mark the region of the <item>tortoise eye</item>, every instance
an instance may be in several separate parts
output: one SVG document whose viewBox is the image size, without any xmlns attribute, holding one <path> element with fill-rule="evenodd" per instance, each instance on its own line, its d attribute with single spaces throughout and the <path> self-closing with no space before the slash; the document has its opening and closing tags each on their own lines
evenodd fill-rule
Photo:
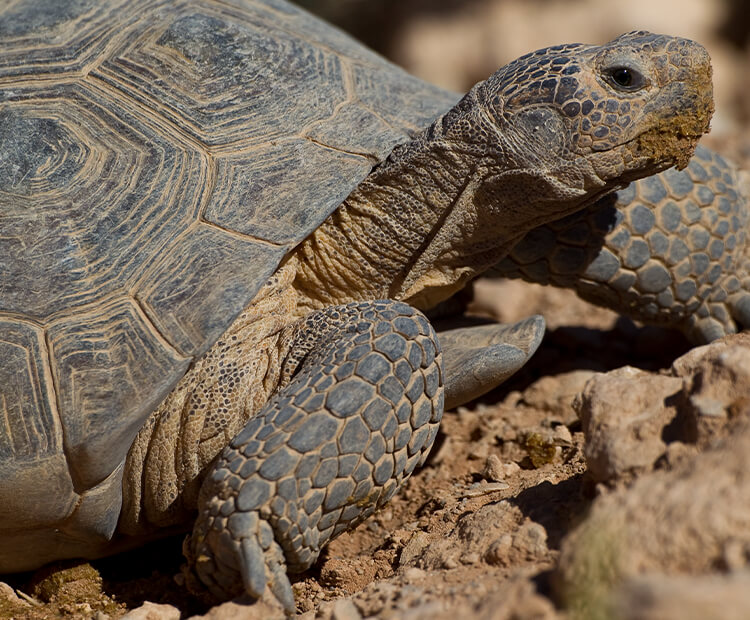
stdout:
<svg viewBox="0 0 750 620">
<path fill-rule="evenodd" d="M 636 70 L 629 67 L 622 66 L 610 67 L 604 71 L 604 75 L 607 82 L 617 89 L 631 92 L 636 91 L 642 88 L 646 85 L 646 80 L 641 73 Z"/>
</svg>

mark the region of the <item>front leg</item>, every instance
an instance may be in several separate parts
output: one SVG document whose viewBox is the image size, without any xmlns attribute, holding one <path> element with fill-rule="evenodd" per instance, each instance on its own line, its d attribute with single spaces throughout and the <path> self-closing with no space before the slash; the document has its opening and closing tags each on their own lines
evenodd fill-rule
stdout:
<svg viewBox="0 0 750 620">
<path fill-rule="evenodd" d="M 200 492 L 199 515 L 185 551 L 196 575 L 214 596 L 224 599 L 246 593 L 259 598 L 267 585 L 290 614 L 295 608 L 287 572 L 302 572 L 314 563 L 326 542 L 354 526 L 387 502 L 427 455 L 435 439 L 443 410 L 442 356 L 435 332 L 423 314 L 400 302 L 376 301 L 332 307 L 314 313 L 293 329 L 294 340 L 282 372 L 282 387 L 225 449 L 207 475 Z"/>
</svg>

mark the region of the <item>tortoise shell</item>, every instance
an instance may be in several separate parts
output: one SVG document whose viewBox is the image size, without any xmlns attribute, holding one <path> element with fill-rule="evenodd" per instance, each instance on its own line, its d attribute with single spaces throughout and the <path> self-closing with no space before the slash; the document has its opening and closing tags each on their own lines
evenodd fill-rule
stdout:
<svg viewBox="0 0 750 620">
<path fill-rule="evenodd" d="M 185 373 L 190 364 L 217 340 L 295 245 L 312 232 L 390 151 L 451 106 L 458 97 L 413 78 L 332 27 L 281 0 L 174 1 L 90 0 L 29 0 L 0 8 L 0 472 L 0 529 L 18 528 L 18 510 L 25 511 L 24 528 L 64 521 L 74 510 L 82 495 L 116 473 L 142 423 Z"/>
</svg>

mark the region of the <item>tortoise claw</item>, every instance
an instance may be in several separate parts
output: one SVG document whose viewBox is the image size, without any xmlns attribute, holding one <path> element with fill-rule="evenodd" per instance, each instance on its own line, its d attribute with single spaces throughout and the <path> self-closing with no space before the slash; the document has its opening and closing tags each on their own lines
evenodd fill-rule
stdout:
<svg viewBox="0 0 750 620">
<path fill-rule="evenodd" d="M 447 330 L 438 334 L 444 354 L 445 380 L 445 409 L 452 409 L 482 395 L 501 384 L 523 366 L 534 353 L 542 341 L 545 329 L 545 320 L 539 315 L 535 315 L 513 324 L 491 324 Z"/>
<path fill-rule="evenodd" d="M 237 533 L 224 528 L 228 520 L 210 508 L 200 516 L 193 534 L 186 542 L 186 555 L 195 572 L 189 576 L 188 587 L 197 594 L 205 596 L 206 589 L 212 599 L 225 600 L 246 594 L 254 600 L 266 596 L 267 588 L 288 616 L 295 614 L 295 603 L 290 581 L 287 576 L 283 550 L 276 541 L 267 537 L 271 527 L 261 519 L 254 520 L 256 527 L 241 533 L 239 540 L 233 536 Z"/>
<path fill-rule="evenodd" d="M 263 552 L 260 546 L 254 538 L 243 538 L 239 548 L 239 565 L 243 583 L 247 593 L 254 597 L 259 598 L 264 592 L 267 582 L 265 566 L 263 559 Z"/>
<path fill-rule="evenodd" d="M 295 602 L 291 584 L 286 572 L 284 563 L 277 561 L 277 558 L 271 558 L 269 567 L 271 573 L 270 590 L 276 599 L 284 608 L 285 612 L 289 615 L 293 615 L 295 611 Z"/>
</svg>

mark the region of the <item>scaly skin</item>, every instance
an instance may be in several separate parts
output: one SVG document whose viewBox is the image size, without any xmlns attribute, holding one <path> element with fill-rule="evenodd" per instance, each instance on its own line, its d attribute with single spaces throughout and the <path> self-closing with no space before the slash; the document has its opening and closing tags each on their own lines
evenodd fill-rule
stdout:
<svg viewBox="0 0 750 620">
<path fill-rule="evenodd" d="M 676 39 L 640 37 L 636 32 L 603 47 L 570 45 L 531 54 L 514 61 L 471 90 L 462 101 L 411 142 L 397 148 L 294 253 L 299 262 L 294 286 L 301 294 L 301 313 L 350 300 L 389 298 L 402 299 L 424 310 L 451 296 L 475 276 L 500 261 L 526 231 L 579 210 L 626 182 L 659 172 L 675 164 L 686 165 L 697 138 L 706 130 L 713 106 L 710 100 L 710 68 L 704 51 L 692 58 L 693 49 Z M 629 63 L 643 75 L 644 87 L 634 90 L 610 87 L 610 72 Z"/>
<path fill-rule="evenodd" d="M 528 281 L 574 289 L 582 298 L 644 322 L 680 328 L 693 343 L 702 344 L 750 326 L 750 244 L 747 239 L 750 213 L 739 173 L 719 155 L 700 146 L 684 171 L 671 170 L 636 182 L 582 211 L 531 231 L 517 244 L 506 258 L 484 274 L 491 277 L 521 278 Z"/>
<path fill-rule="evenodd" d="M 290 587 L 283 570 L 284 560 L 291 571 L 302 571 L 314 561 L 326 541 L 363 520 L 388 501 L 414 469 L 424 461 L 435 438 L 443 411 L 443 383 L 441 353 L 434 331 L 425 317 L 404 303 L 386 301 L 357 303 L 329 308 L 309 316 L 299 327 L 300 347 L 310 352 L 286 370 L 295 376 L 226 448 L 201 489 L 202 513 L 193 533 L 188 559 L 194 561 L 196 574 L 216 597 L 227 598 L 246 592 L 260 598 L 268 581 L 287 610 L 294 606 Z"/>
<path fill-rule="evenodd" d="M 325 542 L 359 522 L 388 499 L 429 452 L 443 410 L 444 386 L 449 388 L 453 406 L 504 376 L 508 358 L 491 333 L 454 334 L 458 346 L 454 360 L 443 366 L 439 341 L 424 317 L 401 301 L 426 309 L 441 301 L 498 261 L 531 229 L 584 208 L 628 181 L 687 163 L 699 136 L 707 130 L 712 109 L 709 59 L 704 49 L 690 41 L 646 33 L 629 33 L 603 46 L 571 45 L 541 50 L 513 62 L 473 88 L 455 107 L 408 143 L 397 148 L 283 264 L 297 298 L 294 315 L 303 319 L 282 329 L 278 390 L 235 437 L 207 472 L 198 503 L 199 516 L 185 552 L 195 569 L 187 574 L 192 584 L 201 583 L 220 599 L 244 592 L 259 598 L 268 586 L 290 614 L 295 608 L 285 568 L 298 572 L 312 565 Z M 527 354 L 538 340 L 539 319 L 510 329 Z M 230 348 L 221 364 L 233 363 Z M 461 378 L 470 369 L 472 381 Z"/>
</svg>

